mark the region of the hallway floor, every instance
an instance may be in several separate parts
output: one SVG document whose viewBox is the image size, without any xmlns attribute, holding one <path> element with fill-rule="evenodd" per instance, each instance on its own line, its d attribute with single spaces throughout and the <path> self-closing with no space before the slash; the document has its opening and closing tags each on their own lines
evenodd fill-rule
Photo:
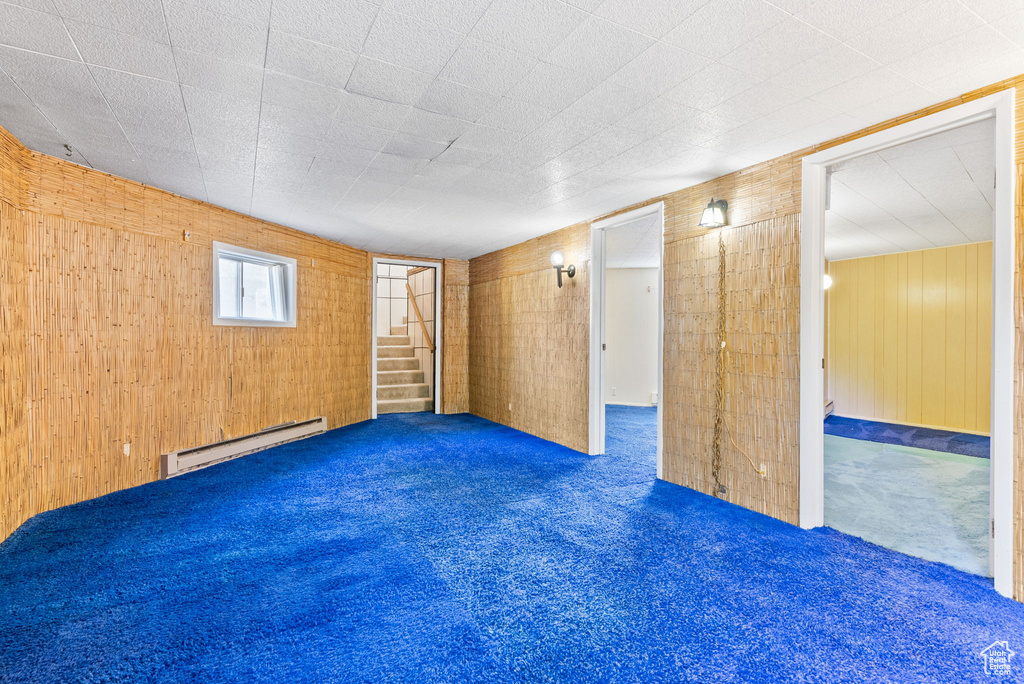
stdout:
<svg viewBox="0 0 1024 684">
<path fill-rule="evenodd" d="M 906 556 L 828 529 L 807 531 L 654 478 L 654 431 L 642 427 L 646 414 L 609 410 L 608 456 L 591 457 L 469 415 L 396 414 L 34 517 L 0 546 L 0 682 L 19 682 L 730 682 L 988 682 L 979 653 L 998 639 L 1023 650 L 1024 606 L 996 595 L 988 580 L 939 564 Z"/>
</svg>

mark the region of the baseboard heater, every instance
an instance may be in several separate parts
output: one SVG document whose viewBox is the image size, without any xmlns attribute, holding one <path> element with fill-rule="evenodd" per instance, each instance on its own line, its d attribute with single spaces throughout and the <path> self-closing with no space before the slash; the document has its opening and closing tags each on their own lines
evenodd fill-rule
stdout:
<svg viewBox="0 0 1024 684">
<path fill-rule="evenodd" d="M 267 428 L 259 432 L 203 446 L 162 454 L 160 466 L 160 478 L 165 479 L 187 472 L 256 452 L 268 448 L 325 432 L 327 428 L 325 417 L 321 417 L 301 422 L 291 422 Z"/>
</svg>

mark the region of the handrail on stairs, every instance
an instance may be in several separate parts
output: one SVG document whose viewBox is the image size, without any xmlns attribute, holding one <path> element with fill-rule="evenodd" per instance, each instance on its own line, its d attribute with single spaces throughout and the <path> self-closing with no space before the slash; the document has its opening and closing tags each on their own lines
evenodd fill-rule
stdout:
<svg viewBox="0 0 1024 684">
<path fill-rule="evenodd" d="M 415 296 L 412 291 L 410 286 L 407 281 L 405 285 L 420 326 L 427 343 L 427 345 L 432 353 L 436 350 L 426 326 Z"/>
</svg>

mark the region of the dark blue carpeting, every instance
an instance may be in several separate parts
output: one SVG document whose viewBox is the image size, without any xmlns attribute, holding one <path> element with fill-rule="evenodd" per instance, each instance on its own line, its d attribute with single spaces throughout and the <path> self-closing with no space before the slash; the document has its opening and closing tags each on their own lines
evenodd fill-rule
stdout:
<svg viewBox="0 0 1024 684">
<path fill-rule="evenodd" d="M 1024 652 L 1024 606 L 998 596 L 985 579 L 883 549 L 831 530 L 807 531 L 653 478 L 653 409 L 610 409 L 609 456 L 592 458 L 472 416 L 391 415 L 192 473 L 36 516 L 0 546 L 0 682 L 289 682 L 880 682 L 989 681 L 978 653 L 998 639 Z"/>
<path fill-rule="evenodd" d="M 990 438 L 986 436 L 904 425 L 856 419 L 831 415 L 824 420 L 824 433 L 830 435 L 911 447 L 984 458 L 990 458 Z"/>
</svg>

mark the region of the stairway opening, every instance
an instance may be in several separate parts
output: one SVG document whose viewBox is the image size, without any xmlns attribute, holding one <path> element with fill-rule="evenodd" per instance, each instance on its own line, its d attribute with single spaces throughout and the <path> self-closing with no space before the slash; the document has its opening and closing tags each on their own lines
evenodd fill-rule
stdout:
<svg viewBox="0 0 1024 684">
<path fill-rule="evenodd" d="M 375 415 L 392 413 L 431 412 L 435 410 L 436 386 L 440 379 L 437 372 L 437 354 L 438 270 L 436 265 L 405 261 L 390 261 L 375 259 L 374 304 L 375 366 L 374 375 Z"/>
</svg>

